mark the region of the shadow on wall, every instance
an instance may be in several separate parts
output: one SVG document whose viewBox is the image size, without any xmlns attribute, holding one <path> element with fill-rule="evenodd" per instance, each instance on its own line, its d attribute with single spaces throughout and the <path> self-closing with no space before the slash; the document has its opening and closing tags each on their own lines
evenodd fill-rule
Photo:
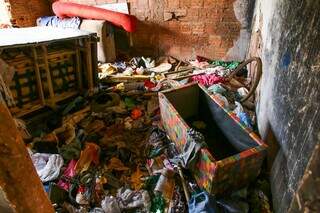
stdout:
<svg viewBox="0 0 320 213">
<path fill-rule="evenodd" d="M 274 162 L 279 151 L 280 147 L 279 142 L 278 142 L 270 124 L 269 122 L 267 125 L 266 134 L 265 138 L 262 139 L 267 143 L 268 147 L 267 152 L 267 169 L 268 173 L 270 173 Z"/>
<path fill-rule="evenodd" d="M 131 34 L 126 32 L 122 29 L 118 28 L 115 28 L 115 39 L 117 52 L 121 54 L 128 54 L 131 56 L 156 56 L 160 55 L 164 53 L 159 51 L 159 31 L 166 32 L 167 36 L 168 35 L 174 38 L 176 33 L 165 28 L 155 23 L 150 22 L 146 22 L 138 20 L 137 25 L 137 31 Z M 153 31 L 153 33 L 148 34 L 145 32 L 150 32 Z"/>
</svg>

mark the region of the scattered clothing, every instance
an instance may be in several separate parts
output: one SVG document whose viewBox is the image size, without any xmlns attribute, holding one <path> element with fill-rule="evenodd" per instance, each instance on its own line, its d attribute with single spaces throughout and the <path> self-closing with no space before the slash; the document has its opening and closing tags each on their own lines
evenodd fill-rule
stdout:
<svg viewBox="0 0 320 213">
<path fill-rule="evenodd" d="M 208 90 L 209 92 L 215 94 L 217 93 L 223 95 L 228 91 L 220 84 L 215 84 L 211 86 L 208 88 Z"/>
<path fill-rule="evenodd" d="M 75 166 L 76 168 L 77 161 L 75 160 L 71 160 L 68 164 L 62 176 L 57 184 L 59 187 L 67 191 L 69 190 L 71 182 L 70 180 L 76 175 Z"/>
<path fill-rule="evenodd" d="M 173 88 L 177 88 L 181 86 L 182 85 L 178 82 L 174 80 L 168 79 L 163 79 L 161 80 L 160 80 L 156 86 L 150 89 L 151 91 L 156 92 L 157 92 L 164 89 L 164 88 L 166 89 L 171 88 L 169 89 Z"/>
<path fill-rule="evenodd" d="M 150 210 L 151 213 L 164 213 L 165 211 L 165 200 L 161 194 L 157 194 L 152 200 L 152 202 Z"/>
<path fill-rule="evenodd" d="M 191 79 L 193 82 L 197 82 L 202 85 L 206 86 L 210 86 L 214 84 L 221 83 L 219 82 L 224 82 L 225 79 L 224 78 L 219 76 L 215 74 L 201 74 L 203 75 L 198 75 L 191 77 Z"/>
<path fill-rule="evenodd" d="M 151 206 L 151 201 L 148 192 L 144 190 L 137 191 L 133 191 L 130 189 L 120 188 L 117 193 L 117 196 L 119 200 L 119 206 L 121 210 L 127 210 L 135 208 L 142 208 L 140 209 L 144 212 L 148 212 Z"/>
<path fill-rule="evenodd" d="M 80 157 L 75 167 L 75 169 L 77 173 L 81 173 L 87 171 L 91 164 L 92 163 L 96 165 L 100 164 L 99 163 L 99 157 L 100 147 L 94 143 L 86 143 L 85 149 L 81 152 Z"/>
<path fill-rule="evenodd" d="M 242 106 L 239 102 L 235 102 L 236 106 L 235 110 L 234 111 L 235 114 L 239 117 L 240 121 L 240 123 L 241 123 L 247 127 L 251 129 L 253 128 L 252 121 L 250 117 L 248 115 L 244 110 Z"/>
<path fill-rule="evenodd" d="M 102 210 L 103 208 L 104 213 L 121 213 L 121 209 L 120 208 L 116 197 L 111 196 L 107 196 L 102 200 L 101 204 Z"/>
<path fill-rule="evenodd" d="M 234 70 L 235 69 L 241 64 L 239 61 L 233 61 L 225 62 L 227 61 L 222 61 L 216 60 L 218 61 L 212 61 L 211 64 L 224 67 L 228 69 Z"/>
<path fill-rule="evenodd" d="M 169 63 L 163 63 L 159 65 L 159 66 L 151 68 L 150 69 L 151 72 L 161 73 L 169 71 L 172 67 L 173 66 Z"/>
<path fill-rule="evenodd" d="M 56 16 L 45 16 L 37 19 L 37 26 L 49 26 L 61 28 L 67 28 L 78 29 L 80 28 L 81 20 L 79 17 L 67 18 L 62 19 Z"/>
</svg>

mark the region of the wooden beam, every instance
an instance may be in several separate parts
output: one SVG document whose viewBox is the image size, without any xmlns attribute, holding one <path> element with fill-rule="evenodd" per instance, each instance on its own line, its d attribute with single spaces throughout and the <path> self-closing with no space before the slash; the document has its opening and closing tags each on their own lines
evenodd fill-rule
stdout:
<svg viewBox="0 0 320 213">
<path fill-rule="evenodd" d="M 42 84 L 40 70 L 38 62 L 38 58 L 35 46 L 32 46 L 32 52 L 34 61 L 34 65 L 36 77 L 37 85 L 39 93 L 40 98 L 42 105 L 45 105 L 45 100 Z"/>
<path fill-rule="evenodd" d="M 86 60 L 87 76 L 88 86 L 89 94 L 93 92 L 94 88 L 93 79 L 92 64 L 91 47 L 91 43 L 90 39 L 85 39 L 86 55 Z"/>
<path fill-rule="evenodd" d="M 90 42 L 91 44 L 91 50 L 92 56 L 91 54 L 92 58 L 91 56 L 92 64 L 92 74 L 93 82 L 93 86 L 94 88 L 97 82 L 97 78 L 98 64 L 97 46 L 97 43 L 93 40 L 97 38 L 93 37 L 95 38 Z"/>
<path fill-rule="evenodd" d="M 47 47 L 44 45 L 41 46 L 43 51 L 44 66 L 46 73 L 48 87 L 49 91 L 50 99 L 50 105 L 53 107 L 55 107 L 55 97 L 54 90 L 53 88 L 51 75 L 49 66 L 48 57 Z"/>
<path fill-rule="evenodd" d="M 0 104 L 0 187 L 4 192 L 10 206 L 15 212 L 34 213 L 53 213 L 54 210 L 44 190 L 44 188 L 37 174 L 30 157 L 22 138 L 8 109 L 4 104 Z"/>
<path fill-rule="evenodd" d="M 82 78 L 81 65 L 80 50 L 79 45 L 79 40 L 76 40 L 76 72 L 78 83 L 78 87 L 81 92 L 83 88 L 82 82 Z"/>
</svg>

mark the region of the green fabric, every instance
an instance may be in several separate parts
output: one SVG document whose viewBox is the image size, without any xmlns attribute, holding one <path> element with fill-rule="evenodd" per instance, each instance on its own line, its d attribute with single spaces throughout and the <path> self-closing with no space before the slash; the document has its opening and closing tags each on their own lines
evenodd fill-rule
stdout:
<svg viewBox="0 0 320 213">
<path fill-rule="evenodd" d="M 228 61 L 230 62 L 217 60 L 216 61 L 212 61 L 211 64 L 213 65 L 225 67 L 225 68 L 233 70 L 238 67 L 241 63 L 242 62 L 236 61 Z"/>
<path fill-rule="evenodd" d="M 136 103 L 134 99 L 127 97 L 124 99 L 125 104 L 128 109 L 131 109 L 135 107 Z"/>
<path fill-rule="evenodd" d="M 216 93 L 223 95 L 227 92 L 227 90 L 219 84 L 215 84 L 211 86 L 208 88 L 208 90 L 209 92 Z"/>
<path fill-rule="evenodd" d="M 165 146 L 157 148 L 151 150 L 148 156 L 150 158 L 154 158 L 161 155 L 167 147 Z"/>
<path fill-rule="evenodd" d="M 164 213 L 165 207 L 165 200 L 161 194 L 157 194 L 152 200 L 150 212 L 153 213 Z"/>
<path fill-rule="evenodd" d="M 147 177 L 145 181 L 144 182 L 143 188 L 149 191 L 153 191 L 160 177 L 160 175 L 155 175 Z"/>
</svg>

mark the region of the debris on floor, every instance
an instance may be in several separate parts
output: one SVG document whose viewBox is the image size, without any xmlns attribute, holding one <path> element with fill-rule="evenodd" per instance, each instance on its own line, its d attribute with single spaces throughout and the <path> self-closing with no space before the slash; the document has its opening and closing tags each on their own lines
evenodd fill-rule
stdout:
<svg viewBox="0 0 320 213">
<path fill-rule="evenodd" d="M 189 63 L 180 61 L 171 57 L 163 57 L 157 60 L 144 57 L 134 57 L 128 62 L 122 62 L 99 64 L 99 84 L 93 96 L 86 95 L 77 97 L 63 107 L 56 109 L 43 125 L 36 127 L 37 131 L 30 131 L 33 137 L 27 140 L 29 151 L 38 174 L 57 212 L 101 212 L 107 213 L 130 212 L 150 212 L 154 213 L 171 212 L 239 212 L 249 212 L 253 202 L 262 202 L 257 208 L 269 210 L 268 197 L 258 188 L 251 196 L 247 196 L 247 188 L 235 192 L 230 196 L 215 196 L 206 192 L 202 187 L 198 185 L 192 174 L 192 169 L 199 169 L 197 155 L 206 144 L 202 144 L 204 138 L 201 132 L 206 129 L 208 124 L 202 120 L 196 120 L 192 121 L 193 130 L 188 131 L 189 141 L 194 141 L 180 153 L 175 144 L 169 137 L 161 121 L 158 96 L 157 92 L 172 88 L 177 88 L 191 82 L 197 82 L 205 86 L 210 94 L 222 102 L 224 107 L 235 114 L 242 124 L 251 129 L 255 129 L 256 123 L 253 108 L 247 107 L 254 105 L 253 100 L 250 96 L 245 103 L 240 100 L 248 95 L 246 77 L 247 71 L 243 68 L 235 77 L 229 78 L 240 63 L 234 62 L 209 61 L 201 59 Z M 30 120 L 28 127 L 32 128 L 33 124 Z M 129 77 L 126 81 L 122 81 L 124 76 Z"/>
</svg>

